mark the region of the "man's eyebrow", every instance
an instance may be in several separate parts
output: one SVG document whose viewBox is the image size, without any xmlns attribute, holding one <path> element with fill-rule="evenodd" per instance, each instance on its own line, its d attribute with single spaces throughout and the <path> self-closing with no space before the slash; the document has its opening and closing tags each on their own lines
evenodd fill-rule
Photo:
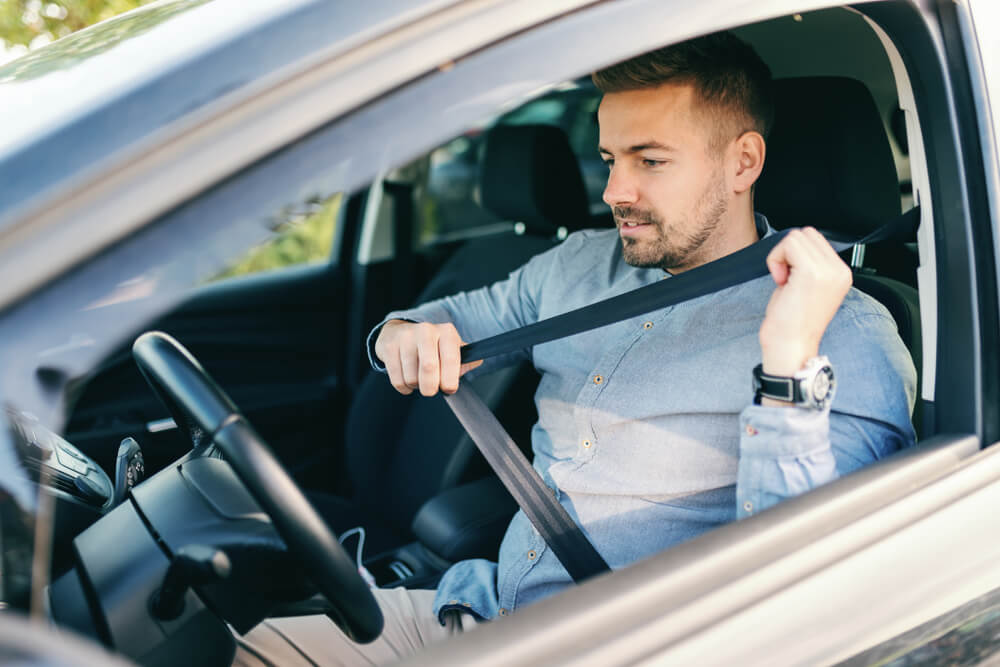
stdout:
<svg viewBox="0 0 1000 667">
<path fill-rule="evenodd" d="M 643 143 L 638 144 L 628 147 L 625 152 L 627 154 L 632 154 L 651 149 L 661 150 L 670 152 L 677 151 L 674 147 L 662 143 L 657 141 L 648 141 Z M 611 155 L 613 152 L 602 146 L 598 147 L 599 152 Z"/>
</svg>

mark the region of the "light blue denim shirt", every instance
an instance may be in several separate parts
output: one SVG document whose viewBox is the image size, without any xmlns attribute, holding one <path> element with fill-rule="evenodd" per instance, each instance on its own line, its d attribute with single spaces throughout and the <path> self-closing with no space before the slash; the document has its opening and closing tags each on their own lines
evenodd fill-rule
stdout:
<svg viewBox="0 0 1000 667">
<path fill-rule="evenodd" d="M 825 333 L 819 351 L 830 358 L 839 384 L 831 410 L 754 406 L 750 372 L 762 360 L 757 334 L 775 283 L 767 276 L 697 299 L 486 362 L 477 373 L 529 358 L 542 376 L 534 398 L 540 419 L 531 432 L 535 468 L 611 567 L 617 569 L 850 472 L 915 442 L 910 417 L 915 396 L 916 370 L 886 308 L 853 288 Z M 670 277 L 661 269 L 638 269 L 625 264 L 616 230 L 575 232 L 558 246 L 534 258 L 499 283 L 386 316 L 435 323 L 453 322 L 464 340 L 473 342 Z M 472 560 L 456 563 L 442 577 L 435 602 L 436 614 L 457 608 L 491 620 L 563 589 L 573 581 L 520 510 L 505 533 L 497 562 Z M 758 227 L 772 233 L 763 217 L 757 216 Z"/>
</svg>

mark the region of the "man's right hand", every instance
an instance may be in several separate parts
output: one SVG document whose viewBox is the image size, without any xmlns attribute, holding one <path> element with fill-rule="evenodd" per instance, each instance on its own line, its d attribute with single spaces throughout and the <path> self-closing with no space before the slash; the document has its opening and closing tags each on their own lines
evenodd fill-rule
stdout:
<svg viewBox="0 0 1000 667">
<path fill-rule="evenodd" d="M 423 396 L 433 396 L 439 389 L 448 395 L 457 392 L 460 376 L 482 364 L 482 360 L 462 364 L 460 350 L 464 343 L 453 324 L 414 323 L 403 320 L 391 320 L 383 325 L 375 344 L 374 351 L 386 368 L 391 385 L 402 394 L 410 394 L 417 388 Z"/>
</svg>

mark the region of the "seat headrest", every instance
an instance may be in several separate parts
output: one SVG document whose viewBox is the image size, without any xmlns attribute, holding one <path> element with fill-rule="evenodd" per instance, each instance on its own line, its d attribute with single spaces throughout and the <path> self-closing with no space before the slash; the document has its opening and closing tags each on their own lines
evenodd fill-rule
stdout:
<svg viewBox="0 0 1000 667">
<path fill-rule="evenodd" d="M 873 98 L 862 82 L 842 77 L 807 77 L 775 80 L 775 121 L 767 144 L 765 165 L 755 191 L 755 208 L 767 216 L 772 226 L 778 229 L 808 225 L 852 235 L 864 235 L 899 215 L 901 211 L 899 182 L 888 138 Z"/>
<path fill-rule="evenodd" d="M 578 162 L 563 131 L 558 127 L 546 125 L 497 125 L 487 133 L 480 175 L 482 205 L 506 220 L 523 222 L 530 233 L 552 235 L 560 226 L 572 231 L 590 226 L 588 199 Z"/>
</svg>

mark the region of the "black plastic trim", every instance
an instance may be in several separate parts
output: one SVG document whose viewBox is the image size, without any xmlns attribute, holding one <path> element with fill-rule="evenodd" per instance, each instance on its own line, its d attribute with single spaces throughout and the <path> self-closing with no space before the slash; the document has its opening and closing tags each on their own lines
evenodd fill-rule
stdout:
<svg viewBox="0 0 1000 667">
<path fill-rule="evenodd" d="M 976 275 L 978 256 L 973 246 L 973 219 L 983 210 L 982 169 L 976 169 L 968 156 L 970 147 L 960 126 L 960 112 L 951 105 L 953 86 L 950 76 L 955 75 L 935 45 L 934 26 L 935 16 L 902 0 L 856 5 L 857 10 L 867 15 L 883 29 L 897 48 L 909 76 L 920 120 L 931 191 L 937 270 L 937 343 L 934 423 L 928 434 L 947 432 L 970 432 L 984 435 L 983 379 L 983 329 L 979 314 L 982 297 Z M 972 178 L 971 192 L 966 183 Z"/>
<path fill-rule="evenodd" d="M 1000 342 L 1000 319 L 995 267 L 994 244 L 989 197 L 989 182 L 985 174 L 983 161 L 987 153 L 979 130 L 981 126 L 979 113 L 988 113 L 987 109 L 977 109 L 974 85 L 985 85 L 980 76 L 974 81 L 969 69 L 969 56 L 979 59 L 976 44 L 969 44 L 960 27 L 963 21 L 971 25 L 967 6 L 952 2 L 938 1 L 937 11 L 944 37 L 943 41 L 956 109 L 958 133 L 963 156 L 971 217 L 972 245 L 970 249 L 976 271 L 979 323 L 981 342 L 981 426 L 980 437 L 987 444 L 1000 440 Z"/>
</svg>

